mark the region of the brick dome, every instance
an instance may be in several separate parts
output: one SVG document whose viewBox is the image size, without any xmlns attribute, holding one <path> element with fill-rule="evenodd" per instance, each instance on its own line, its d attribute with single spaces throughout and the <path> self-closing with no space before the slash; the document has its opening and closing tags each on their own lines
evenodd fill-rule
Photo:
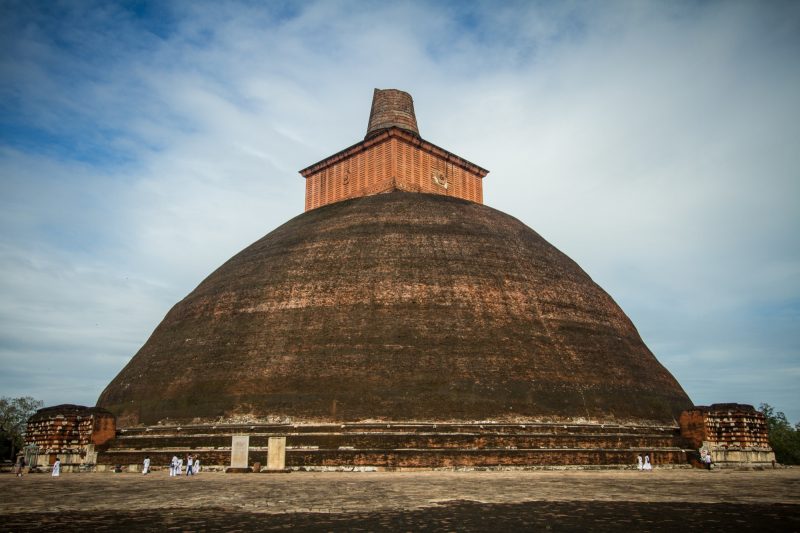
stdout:
<svg viewBox="0 0 800 533">
<path fill-rule="evenodd" d="M 515 218 L 483 205 L 445 196 L 397 191 L 334 203 L 299 215 L 234 256 L 171 309 L 146 343 L 102 393 L 97 404 L 117 414 L 120 425 L 251 415 L 305 421 L 501 421 L 583 419 L 672 423 L 692 403 L 675 379 L 653 356 L 624 312 L 579 266 Z"/>
</svg>

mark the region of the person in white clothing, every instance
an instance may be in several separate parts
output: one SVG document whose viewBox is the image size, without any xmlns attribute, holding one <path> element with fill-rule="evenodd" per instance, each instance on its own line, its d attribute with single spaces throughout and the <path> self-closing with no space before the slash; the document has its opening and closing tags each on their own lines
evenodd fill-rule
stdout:
<svg viewBox="0 0 800 533">
<path fill-rule="evenodd" d="M 651 471 L 652 470 L 652 466 L 650 460 L 649 455 L 645 455 L 644 457 L 644 461 L 643 470 L 647 471 Z"/>
<path fill-rule="evenodd" d="M 60 475 L 60 468 L 61 466 L 60 459 L 57 458 L 52 468 L 52 472 L 51 473 L 52 477 L 59 477 Z"/>
<path fill-rule="evenodd" d="M 199 457 L 195 457 L 194 462 L 194 467 L 193 471 L 196 476 L 200 471 L 200 462 Z"/>
<path fill-rule="evenodd" d="M 181 476 L 183 468 L 183 458 L 179 458 L 177 459 L 176 470 L 176 476 Z"/>
<path fill-rule="evenodd" d="M 173 456 L 173 457 L 170 463 L 170 477 L 174 477 L 176 474 L 176 470 L 178 462 L 178 460 L 177 456 Z"/>
<path fill-rule="evenodd" d="M 643 470 L 643 459 L 640 453 L 637 457 L 637 468 L 640 472 L 641 471 Z"/>
<path fill-rule="evenodd" d="M 146 456 L 143 463 L 143 468 L 142 472 L 144 476 L 145 475 L 149 473 L 150 467 L 150 460 L 149 456 Z"/>
</svg>

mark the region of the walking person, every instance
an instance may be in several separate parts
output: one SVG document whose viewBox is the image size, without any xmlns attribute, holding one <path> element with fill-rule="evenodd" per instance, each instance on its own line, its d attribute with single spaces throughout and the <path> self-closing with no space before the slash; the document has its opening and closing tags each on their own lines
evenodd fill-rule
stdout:
<svg viewBox="0 0 800 533">
<path fill-rule="evenodd" d="M 15 473 L 18 477 L 22 477 L 25 464 L 25 460 L 23 455 L 20 455 L 15 465 Z"/>
<path fill-rule="evenodd" d="M 181 476 L 183 469 L 183 458 L 179 458 L 177 459 L 176 470 L 176 475 L 177 477 Z"/>
<path fill-rule="evenodd" d="M 177 456 L 173 456 L 170 463 L 170 477 L 172 477 L 176 476 L 176 471 L 178 463 L 178 459 Z"/>
<path fill-rule="evenodd" d="M 638 456 L 637 454 L 637 469 L 640 471 L 644 470 L 643 469 L 643 459 L 640 453 Z"/>
<path fill-rule="evenodd" d="M 196 475 L 200 472 L 200 463 L 199 456 L 195 456 L 194 463 L 193 474 Z"/>
<path fill-rule="evenodd" d="M 644 457 L 644 461 L 643 470 L 646 471 L 652 471 L 652 464 L 651 464 L 649 455 L 645 455 Z"/>
<path fill-rule="evenodd" d="M 142 472 L 144 476 L 145 475 L 149 473 L 150 467 L 150 461 L 151 463 L 149 456 L 146 456 L 143 463 L 143 468 Z"/>
<path fill-rule="evenodd" d="M 186 475 L 187 477 L 193 475 L 193 459 L 192 455 L 188 455 L 187 458 L 187 466 Z"/>
<path fill-rule="evenodd" d="M 59 477 L 60 475 L 61 463 L 59 458 L 58 457 L 53 465 L 51 475 L 53 477 Z"/>
</svg>

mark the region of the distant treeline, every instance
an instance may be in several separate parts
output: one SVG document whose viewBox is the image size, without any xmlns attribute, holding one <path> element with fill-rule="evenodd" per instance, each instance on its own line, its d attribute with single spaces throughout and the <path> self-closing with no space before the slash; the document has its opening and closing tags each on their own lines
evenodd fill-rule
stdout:
<svg viewBox="0 0 800 533">
<path fill-rule="evenodd" d="M 774 408 L 768 404 L 762 403 L 758 409 L 766 416 L 769 432 L 769 442 L 775 453 L 777 462 L 786 465 L 795 465 L 800 464 L 800 423 L 792 426 L 783 412 L 776 412 Z"/>
</svg>

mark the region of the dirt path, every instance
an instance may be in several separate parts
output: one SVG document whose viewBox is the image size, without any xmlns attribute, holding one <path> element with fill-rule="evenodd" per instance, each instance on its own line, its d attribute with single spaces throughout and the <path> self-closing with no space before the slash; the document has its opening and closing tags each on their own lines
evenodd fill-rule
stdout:
<svg viewBox="0 0 800 533">
<path fill-rule="evenodd" d="M 136 474 L 65 474 L 58 478 L 36 473 L 20 479 L 8 474 L 0 475 L 0 531 L 17 531 L 140 530 L 213 531 L 264 530 L 279 529 L 349 531 L 404 530 L 448 531 L 551 530 L 667 530 L 726 531 L 800 531 L 800 468 L 750 472 L 730 471 L 668 470 L 645 473 L 634 471 L 593 471 L 353 473 L 230 474 L 206 473 L 190 478 L 170 478 L 160 471 L 147 476 Z"/>
</svg>

